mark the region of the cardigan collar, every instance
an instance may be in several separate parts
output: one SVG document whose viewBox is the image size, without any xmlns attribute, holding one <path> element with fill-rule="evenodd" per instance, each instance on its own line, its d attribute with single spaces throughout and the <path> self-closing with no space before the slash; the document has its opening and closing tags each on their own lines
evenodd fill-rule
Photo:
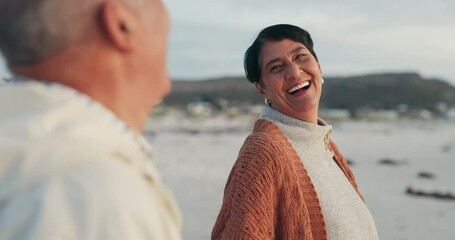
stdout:
<svg viewBox="0 0 455 240">
<path fill-rule="evenodd" d="M 329 136 L 332 131 L 332 126 L 325 123 L 322 119 L 318 119 L 318 124 L 309 123 L 289 116 L 284 114 L 269 107 L 265 107 L 260 115 L 260 119 L 265 119 L 274 122 L 281 131 L 291 142 L 304 144 L 306 148 L 316 152 L 330 151 L 329 144 Z"/>
<path fill-rule="evenodd" d="M 293 153 L 294 157 L 297 161 L 299 165 L 301 165 L 305 169 L 297 154 L 293 148 L 291 143 L 288 142 L 286 137 L 276 125 L 275 123 L 269 120 L 263 119 L 259 119 L 254 126 L 253 133 L 257 133 L 264 132 L 274 136 L 275 138 L 280 139 L 287 142 L 289 147 L 288 147 Z M 329 138 L 329 148 L 333 151 L 334 155 L 333 158 L 342 170 L 345 175 L 346 175 L 356 191 L 363 201 L 365 201 L 361 193 L 360 192 L 354 176 L 348 165 L 346 160 L 339 150 L 337 145 Z"/>
</svg>

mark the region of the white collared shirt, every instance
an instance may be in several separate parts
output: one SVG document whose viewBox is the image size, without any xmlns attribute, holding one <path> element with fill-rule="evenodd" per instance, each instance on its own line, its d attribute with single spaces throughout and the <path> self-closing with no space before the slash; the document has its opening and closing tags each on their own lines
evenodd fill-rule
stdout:
<svg viewBox="0 0 455 240">
<path fill-rule="evenodd" d="M 143 137 L 133 132 L 111 112 L 100 104 L 70 88 L 54 83 L 50 84 L 34 81 L 22 81 L 17 83 L 0 86 L 0 239 L 181 239 L 181 223 L 180 214 L 173 198 L 162 182 L 157 171 L 151 162 L 152 149 Z"/>
</svg>

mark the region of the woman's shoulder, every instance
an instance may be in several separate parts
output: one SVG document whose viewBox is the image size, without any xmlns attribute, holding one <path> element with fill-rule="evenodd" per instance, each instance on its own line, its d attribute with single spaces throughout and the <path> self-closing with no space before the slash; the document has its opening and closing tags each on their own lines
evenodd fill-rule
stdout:
<svg viewBox="0 0 455 240">
<path fill-rule="evenodd" d="M 284 164 L 291 158 L 290 153 L 294 152 L 291 145 L 285 136 L 278 128 L 275 124 L 267 120 L 260 119 L 255 124 L 253 131 L 246 139 L 239 153 L 237 164 L 253 164 L 260 168 L 260 166 L 266 166 L 269 170 L 271 165 L 275 166 Z"/>
<path fill-rule="evenodd" d="M 256 148 L 259 150 L 268 152 L 273 151 L 278 151 L 283 148 L 290 146 L 289 142 L 285 136 L 274 123 L 268 120 L 262 119 L 258 119 L 255 124 L 252 133 L 247 137 L 245 141 L 244 146 L 249 146 L 254 149 Z"/>
</svg>

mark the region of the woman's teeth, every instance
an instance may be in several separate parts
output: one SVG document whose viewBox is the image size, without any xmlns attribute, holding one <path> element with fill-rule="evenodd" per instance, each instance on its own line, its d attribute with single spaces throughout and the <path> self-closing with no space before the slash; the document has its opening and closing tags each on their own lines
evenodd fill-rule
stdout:
<svg viewBox="0 0 455 240">
<path fill-rule="evenodd" d="M 310 83 L 311 82 L 307 81 L 305 82 L 304 82 L 300 84 L 295 86 L 288 90 L 288 93 L 291 94 L 292 94 L 299 90 L 303 88 L 307 88 L 306 89 L 309 87 Z"/>
</svg>

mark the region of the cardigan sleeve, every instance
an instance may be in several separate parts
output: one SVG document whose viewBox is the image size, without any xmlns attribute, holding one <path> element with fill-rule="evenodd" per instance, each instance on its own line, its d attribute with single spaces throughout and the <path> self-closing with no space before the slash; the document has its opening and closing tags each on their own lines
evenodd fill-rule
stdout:
<svg viewBox="0 0 455 240">
<path fill-rule="evenodd" d="M 275 147 L 268 141 L 259 136 L 251 135 L 246 140 L 232 169 L 225 187 L 223 204 L 212 232 L 212 239 L 274 239 L 276 221 L 277 189 L 276 168 L 270 149 Z"/>
</svg>

